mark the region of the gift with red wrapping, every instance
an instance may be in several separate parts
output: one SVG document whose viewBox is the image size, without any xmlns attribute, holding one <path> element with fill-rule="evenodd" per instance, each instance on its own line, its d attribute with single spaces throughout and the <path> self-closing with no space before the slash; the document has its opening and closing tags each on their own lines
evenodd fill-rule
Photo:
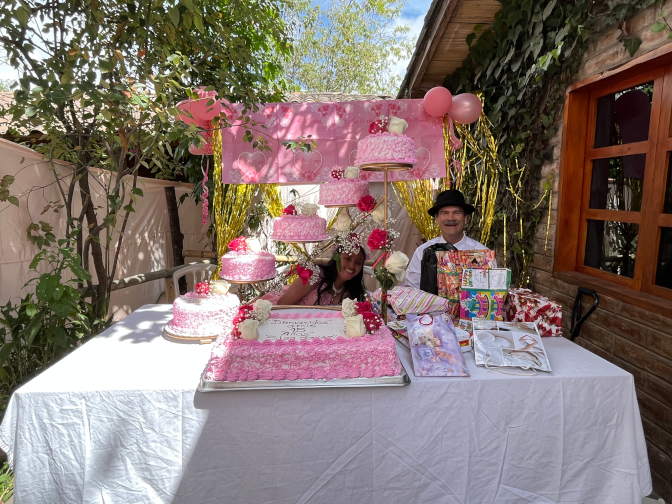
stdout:
<svg viewBox="0 0 672 504">
<path fill-rule="evenodd" d="M 553 336 L 560 336 L 562 333 L 562 308 L 558 303 L 528 289 L 520 288 L 509 290 L 504 307 L 506 321 L 515 322 L 536 322 L 542 337 Z"/>
</svg>

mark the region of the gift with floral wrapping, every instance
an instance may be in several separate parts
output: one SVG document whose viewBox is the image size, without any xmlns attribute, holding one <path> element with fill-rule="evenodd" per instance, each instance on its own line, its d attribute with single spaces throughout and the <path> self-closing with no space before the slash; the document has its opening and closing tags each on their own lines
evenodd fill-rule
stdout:
<svg viewBox="0 0 672 504">
<path fill-rule="evenodd" d="M 540 333 L 542 337 L 562 335 L 562 308 L 558 303 L 528 289 L 520 288 L 509 290 L 504 307 L 506 321 L 515 322 L 536 322 Z"/>
</svg>

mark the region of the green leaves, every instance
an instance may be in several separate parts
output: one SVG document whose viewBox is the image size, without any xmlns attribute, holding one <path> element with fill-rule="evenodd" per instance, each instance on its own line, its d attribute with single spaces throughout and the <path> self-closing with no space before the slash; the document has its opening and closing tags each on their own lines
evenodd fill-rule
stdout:
<svg viewBox="0 0 672 504">
<path fill-rule="evenodd" d="M 634 37 L 636 38 L 631 38 L 623 40 L 623 44 L 626 49 L 632 58 L 641 45 L 643 41 L 638 37 Z"/>
</svg>

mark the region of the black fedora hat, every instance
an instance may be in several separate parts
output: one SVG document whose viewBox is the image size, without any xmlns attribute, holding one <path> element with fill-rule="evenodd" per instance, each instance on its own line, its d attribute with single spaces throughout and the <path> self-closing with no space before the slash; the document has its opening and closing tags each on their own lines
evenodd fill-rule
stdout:
<svg viewBox="0 0 672 504">
<path fill-rule="evenodd" d="M 470 215 L 475 211 L 475 207 L 466 203 L 463 193 L 458 190 L 451 189 L 438 193 L 434 206 L 427 211 L 430 216 L 435 216 L 441 208 L 449 206 L 458 206 L 464 209 L 466 215 Z"/>
</svg>

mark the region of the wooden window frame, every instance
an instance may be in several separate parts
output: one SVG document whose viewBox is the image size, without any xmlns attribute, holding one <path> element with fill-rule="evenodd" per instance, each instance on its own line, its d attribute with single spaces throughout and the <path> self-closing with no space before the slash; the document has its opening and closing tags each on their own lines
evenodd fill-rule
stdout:
<svg viewBox="0 0 672 504">
<path fill-rule="evenodd" d="M 621 67 L 575 83 L 566 90 L 562 138 L 555 255 L 553 277 L 588 287 L 634 305 L 672 318 L 672 290 L 655 285 L 655 275 L 661 227 L 672 227 L 672 214 L 661 214 L 665 195 L 665 182 L 672 144 L 672 43 L 633 60 Z M 655 83 L 648 141 L 598 148 L 594 148 L 597 99 L 601 97 L 651 81 Z M 593 160 L 640 153 L 647 153 L 643 186 L 645 196 L 640 212 L 588 209 Z M 584 266 L 587 224 L 588 219 L 630 222 L 640 224 L 633 279 Z M 581 198 L 577 205 L 577 194 Z"/>
</svg>

